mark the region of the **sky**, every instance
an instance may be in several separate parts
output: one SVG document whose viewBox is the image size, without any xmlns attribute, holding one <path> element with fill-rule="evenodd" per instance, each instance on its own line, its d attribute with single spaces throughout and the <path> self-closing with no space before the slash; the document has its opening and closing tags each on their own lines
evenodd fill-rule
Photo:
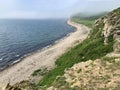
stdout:
<svg viewBox="0 0 120 90">
<path fill-rule="evenodd" d="M 88 12 L 97 13 L 106 11 L 110 11 L 118 7 L 120 7 L 120 0 L 0 0 L 0 18 L 24 18 L 22 19 L 28 18 L 37 19 L 37 18 L 41 19 L 48 18 L 62 18 L 69 17 L 74 14 L 77 13 L 83 13 Z"/>
</svg>

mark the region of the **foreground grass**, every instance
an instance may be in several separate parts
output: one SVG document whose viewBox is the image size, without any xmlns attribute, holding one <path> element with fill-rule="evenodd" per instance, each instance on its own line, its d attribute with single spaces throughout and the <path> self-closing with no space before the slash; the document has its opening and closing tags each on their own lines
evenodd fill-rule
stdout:
<svg viewBox="0 0 120 90">
<path fill-rule="evenodd" d="M 108 41 L 110 41 L 108 45 L 106 46 L 104 45 L 103 38 L 101 35 L 101 31 L 103 30 L 99 30 L 99 32 L 96 28 L 96 30 L 92 30 L 90 34 L 90 37 L 85 40 L 81 43 L 70 50 L 64 54 L 59 58 L 56 61 L 56 68 L 55 68 L 46 74 L 42 80 L 36 85 L 36 87 L 43 86 L 44 86 L 48 87 L 52 85 L 57 76 L 62 75 L 64 74 L 64 70 L 71 67 L 76 63 L 85 61 L 90 60 L 94 60 L 98 58 L 100 58 L 104 56 L 108 53 L 113 51 L 112 46 L 113 46 L 113 42 L 112 38 Z M 86 21 L 72 20 L 75 22 L 82 24 L 82 23 L 90 27 L 92 27 L 93 23 L 93 21 L 88 21 L 84 20 Z"/>
</svg>

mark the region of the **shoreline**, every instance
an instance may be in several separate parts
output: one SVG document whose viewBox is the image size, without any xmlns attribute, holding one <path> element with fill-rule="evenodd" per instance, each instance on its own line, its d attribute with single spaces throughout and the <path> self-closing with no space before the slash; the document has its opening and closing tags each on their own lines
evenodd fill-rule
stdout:
<svg viewBox="0 0 120 90">
<path fill-rule="evenodd" d="M 2 68 L 0 68 L 0 72 L 1 72 L 10 67 L 11 67 L 16 64 L 22 61 L 23 59 L 32 55 L 35 53 L 38 53 L 48 49 L 49 48 L 54 45 L 58 43 L 62 40 L 70 36 L 70 34 L 75 32 L 75 28 L 74 31 L 70 32 L 62 37 L 60 37 L 60 38 L 55 40 L 55 41 L 48 45 L 44 47 L 37 50 L 35 50 L 22 56 L 18 59 L 15 59 L 17 60 L 12 63 Z"/>
<path fill-rule="evenodd" d="M 68 19 L 67 24 L 75 28 L 75 32 L 72 32 L 67 35 L 59 40 L 55 41 L 54 43 L 47 48 L 45 50 L 44 48 L 33 53 L 29 55 L 24 58 L 19 62 L 7 68 L 0 72 L 0 85 L 6 83 L 14 84 L 21 81 L 25 80 L 29 80 L 31 76 L 32 73 L 36 70 L 42 67 L 53 68 L 55 66 L 55 62 L 57 58 L 63 54 L 71 48 L 77 44 L 74 43 L 79 42 L 80 42 L 87 38 L 87 37 L 89 33 L 89 28 L 85 27 L 87 26 L 82 25 L 72 22 L 69 20 Z"/>
</svg>

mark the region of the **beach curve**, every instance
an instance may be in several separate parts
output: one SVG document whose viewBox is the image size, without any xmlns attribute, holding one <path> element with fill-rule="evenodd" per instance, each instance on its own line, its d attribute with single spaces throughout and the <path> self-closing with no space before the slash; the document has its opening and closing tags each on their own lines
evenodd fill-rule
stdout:
<svg viewBox="0 0 120 90">
<path fill-rule="evenodd" d="M 76 28 L 76 31 L 71 33 L 70 34 L 69 36 L 65 37 L 64 38 L 60 40 L 52 46 L 51 46 L 48 48 L 44 50 L 37 52 L 36 52 L 31 55 L 26 57 L 18 63 L 0 72 L 0 85 L 4 83 L 6 83 L 10 82 L 10 84 L 14 84 L 21 81 L 25 80 L 29 80 L 31 76 L 31 75 L 35 70 L 45 66 L 46 67 L 51 67 L 51 68 L 55 66 L 55 62 L 58 57 L 67 51 L 67 50 L 75 45 L 75 43 L 79 41 L 80 42 L 87 38 L 87 37 L 89 33 L 90 29 L 83 25 L 78 24 L 70 21 L 69 19 L 67 22 L 69 26 L 70 25 Z"/>
</svg>

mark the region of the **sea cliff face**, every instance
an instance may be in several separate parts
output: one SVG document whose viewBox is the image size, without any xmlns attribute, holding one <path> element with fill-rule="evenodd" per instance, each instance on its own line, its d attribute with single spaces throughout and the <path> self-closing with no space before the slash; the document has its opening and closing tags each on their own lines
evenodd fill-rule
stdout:
<svg viewBox="0 0 120 90">
<path fill-rule="evenodd" d="M 94 28 L 97 30 L 102 30 L 102 35 L 104 38 L 104 44 L 107 45 L 109 41 L 110 37 L 112 37 L 114 41 L 114 47 L 113 45 L 114 52 L 119 52 L 120 50 L 120 8 L 117 9 L 109 13 L 105 16 L 104 16 L 97 20 L 95 22 Z"/>
</svg>

